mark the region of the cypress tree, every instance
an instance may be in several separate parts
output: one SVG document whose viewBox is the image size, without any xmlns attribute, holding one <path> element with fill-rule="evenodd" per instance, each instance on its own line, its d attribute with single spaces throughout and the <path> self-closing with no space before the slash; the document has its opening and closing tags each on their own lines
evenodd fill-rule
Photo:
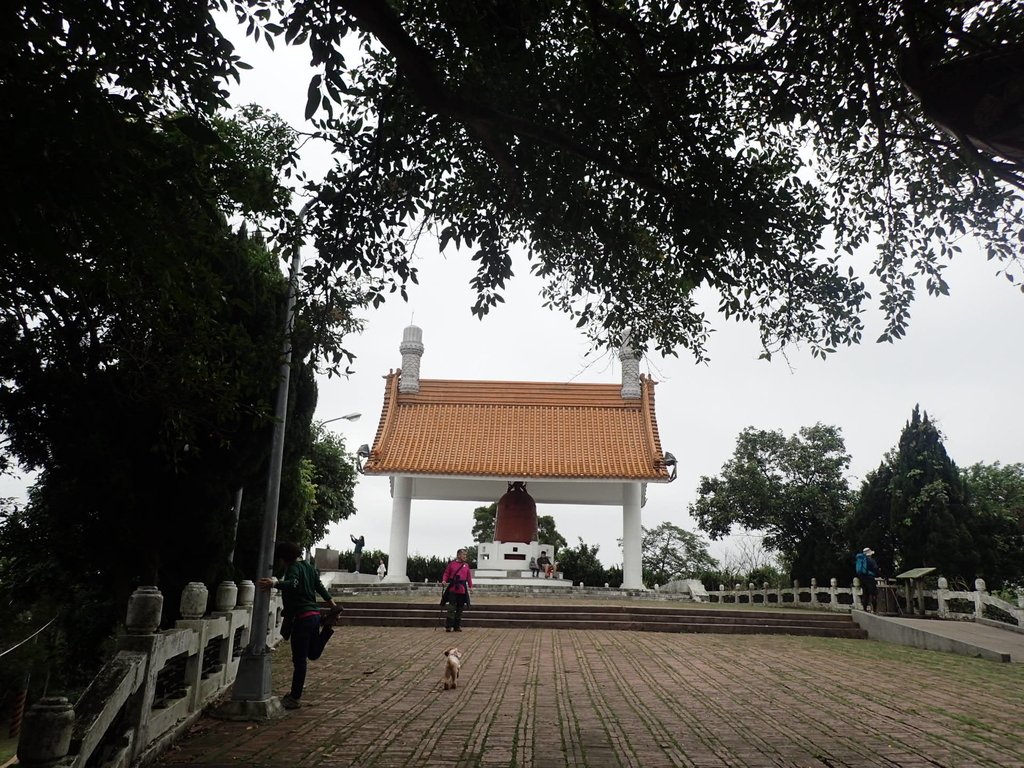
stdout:
<svg viewBox="0 0 1024 768">
<path fill-rule="evenodd" d="M 957 467 L 947 454 L 939 431 L 926 412 L 922 415 L 919 406 L 915 405 L 911 418 L 904 428 L 892 464 L 892 476 L 889 486 L 889 518 L 895 564 L 902 570 L 924 566 L 935 566 L 948 578 L 959 578 L 969 582 L 975 577 L 980 560 L 969 525 L 970 513 L 963 480 Z"/>
</svg>

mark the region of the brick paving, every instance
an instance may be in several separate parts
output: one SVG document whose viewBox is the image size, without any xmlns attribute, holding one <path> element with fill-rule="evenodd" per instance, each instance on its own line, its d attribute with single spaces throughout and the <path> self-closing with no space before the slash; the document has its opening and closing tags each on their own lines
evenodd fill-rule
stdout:
<svg viewBox="0 0 1024 768">
<path fill-rule="evenodd" d="M 1024 766 L 1024 667 L 861 640 L 604 631 L 468 629 L 460 635 L 419 628 L 346 627 L 338 631 L 320 662 L 312 662 L 302 709 L 262 725 L 202 719 L 157 763 L 164 768 L 228 766 L 350 766 L 392 768 L 407 766 L 553 768 L 560 766 L 695 766 L 929 766 Z M 441 691 L 442 650 L 456 642 L 465 654 L 459 690 Z M 274 660 L 275 692 L 286 693 L 291 664 L 283 647 Z"/>
</svg>

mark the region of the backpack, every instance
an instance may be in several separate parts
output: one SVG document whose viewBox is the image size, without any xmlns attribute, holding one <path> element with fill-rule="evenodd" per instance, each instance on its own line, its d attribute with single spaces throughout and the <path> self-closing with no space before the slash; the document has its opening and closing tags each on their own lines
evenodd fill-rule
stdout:
<svg viewBox="0 0 1024 768">
<path fill-rule="evenodd" d="M 869 571 L 867 559 L 867 554 L 861 552 L 856 555 L 855 566 L 857 576 L 864 576 L 869 575 Z"/>
</svg>

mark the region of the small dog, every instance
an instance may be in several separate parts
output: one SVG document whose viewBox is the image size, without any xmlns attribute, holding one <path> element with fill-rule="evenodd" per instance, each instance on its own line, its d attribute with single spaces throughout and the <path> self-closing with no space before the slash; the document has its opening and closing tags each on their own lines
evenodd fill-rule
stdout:
<svg viewBox="0 0 1024 768">
<path fill-rule="evenodd" d="M 461 666 L 461 652 L 457 647 L 453 647 L 444 651 L 445 659 L 443 682 L 443 690 L 456 689 Z"/>
</svg>

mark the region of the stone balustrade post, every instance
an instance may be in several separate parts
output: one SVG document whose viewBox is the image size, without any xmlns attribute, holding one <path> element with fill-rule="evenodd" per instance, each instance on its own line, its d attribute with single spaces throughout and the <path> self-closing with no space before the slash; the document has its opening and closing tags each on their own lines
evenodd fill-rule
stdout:
<svg viewBox="0 0 1024 768">
<path fill-rule="evenodd" d="M 984 612 L 984 597 L 987 593 L 985 579 L 977 578 L 974 583 L 975 589 L 974 599 L 975 603 L 975 620 L 983 618 Z"/>
<path fill-rule="evenodd" d="M 766 580 L 762 585 L 763 603 L 766 607 L 769 603 L 769 599 L 768 595 L 769 589 L 769 584 Z"/>
<path fill-rule="evenodd" d="M 255 584 L 250 580 L 243 580 L 238 583 L 237 606 L 241 608 L 246 608 L 251 611 L 254 602 L 255 592 Z"/>
<path fill-rule="evenodd" d="M 830 607 L 837 610 L 839 605 L 838 600 L 838 579 L 834 577 L 830 579 L 829 589 L 830 603 Z"/>
<path fill-rule="evenodd" d="M 851 588 L 852 602 L 851 607 L 854 609 L 864 607 L 861 599 L 862 593 L 860 578 L 855 576 L 852 583 Z"/>
<path fill-rule="evenodd" d="M 800 602 L 799 584 L 799 580 L 794 579 L 792 582 L 792 596 L 794 605 L 798 605 Z"/>
<path fill-rule="evenodd" d="M 155 633 L 160 626 L 163 602 L 163 595 L 156 586 L 140 586 L 132 594 L 129 599 L 126 618 L 126 631 L 130 634 L 146 635 Z"/>
<path fill-rule="evenodd" d="M 25 713 L 17 749 L 18 765 L 24 768 L 42 768 L 53 765 L 67 756 L 70 750 L 75 718 L 73 707 L 65 697 L 43 697 Z"/>
<path fill-rule="evenodd" d="M 237 605 L 238 593 L 238 587 L 233 581 L 222 581 L 217 588 L 214 599 L 214 611 L 221 613 L 225 613 L 234 609 Z"/>
<path fill-rule="evenodd" d="M 939 576 L 937 584 L 936 596 L 937 602 L 937 613 L 940 618 L 948 618 L 949 614 L 948 599 L 948 580 L 943 576 Z"/>
<path fill-rule="evenodd" d="M 817 581 L 815 577 L 810 580 L 810 604 L 813 606 L 817 606 L 818 602 L 817 591 Z"/>
<path fill-rule="evenodd" d="M 206 611 L 209 594 L 205 585 L 201 582 L 189 582 L 182 590 L 180 602 L 180 610 L 181 618 L 187 620 L 197 620 L 202 618 Z"/>
</svg>

